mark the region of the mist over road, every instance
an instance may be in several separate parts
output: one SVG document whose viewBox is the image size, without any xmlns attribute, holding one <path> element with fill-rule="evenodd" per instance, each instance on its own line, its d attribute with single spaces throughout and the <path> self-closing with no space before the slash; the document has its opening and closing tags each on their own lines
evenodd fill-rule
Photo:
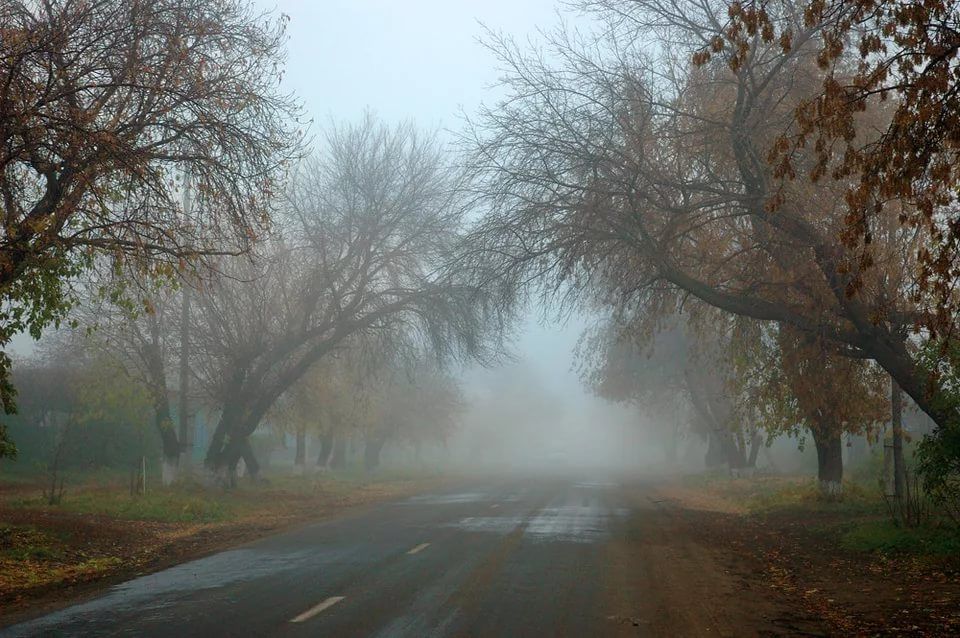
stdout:
<svg viewBox="0 0 960 638">
<path fill-rule="evenodd" d="M 69 635 L 207 636 L 440 636 L 755 635 L 773 614 L 744 605 L 738 586 L 703 548 L 691 542 L 681 520 L 650 497 L 647 486 L 610 477 L 583 475 L 544 477 L 504 477 L 464 481 L 448 489 L 369 507 L 114 586 L 100 597 L 1 631 L 4 636 Z"/>
</svg>

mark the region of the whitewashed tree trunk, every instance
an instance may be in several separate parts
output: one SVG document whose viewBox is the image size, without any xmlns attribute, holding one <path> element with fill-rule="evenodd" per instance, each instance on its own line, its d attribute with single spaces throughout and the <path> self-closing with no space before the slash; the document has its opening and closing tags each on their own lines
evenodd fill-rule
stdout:
<svg viewBox="0 0 960 638">
<path fill-rule="evenodd" d="M 166 487 L 177 481 L 179 473 L 179 463 L 175 460 L 164 457 L 161 463 L 161 477 L 162 485 Z"/>
<path fill-rule="evenodd" d="M 841 497 L 843 492 L 842 489 L 842 484 L 840 481 L 828 480 L 819 480 L 819 488 L 822 495 L 831 499 L 836 499 Z"/>
</svg>

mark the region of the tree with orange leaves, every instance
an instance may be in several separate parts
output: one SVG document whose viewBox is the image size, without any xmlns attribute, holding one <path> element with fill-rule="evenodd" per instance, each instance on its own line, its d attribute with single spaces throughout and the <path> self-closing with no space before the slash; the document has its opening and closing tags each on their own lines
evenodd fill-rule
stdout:
<svg viewBox="0 0 960 638">
<path fill-rule="evenodd" d="M 817 63 L 823 77 L 819 87 L 795 107 L 794 124 L 770 146 L 768 157 L 778 176 L 817 183 L 827 179 L 845 180 L 845 224 L 839 237 L 853 257 L 847 275 L 851 298 L 873 274 L 878 236 L 889 223 L 889 203 L 900 202 L 897 222 L 920 239 L 911 247 L 917 276 L 911 302 L 923 311 L 912 315 L 911 331 L 921 336 L 928 374 L 922 385 L 907 390 L 936 420 L 940 428 L 922 444 L 922 468 L 928 490 L 960 494 L 960 412 L 951 381 L 960 365 L 955 334 L 960 307 L 960 220 L 960 73 L 960 2 L 953 0 L 813 0 L 802 5 L 802 25 L 785 21 L 778 15 L 778 3 L 764 1 L 730 2 L 728 25 L 694 56 L 700 63 L 719 53 L 737 64 L 757 42 L 776 43 L 785 51 L 796 49 L 796 33 L 809 29 L 817 32 Z M 863 116 L 867 112 L 885 110 L 888 116 L 880 122 Z M 813 155 L 814 163 L 797 167 L 796 157 Z"/>
</svg>

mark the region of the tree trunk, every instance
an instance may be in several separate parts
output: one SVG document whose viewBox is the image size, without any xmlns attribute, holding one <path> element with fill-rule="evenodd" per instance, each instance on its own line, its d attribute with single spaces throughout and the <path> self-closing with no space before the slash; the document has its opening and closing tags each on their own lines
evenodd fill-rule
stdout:
<svg viewBox="0 0 960 638">
<path fill-rule="evenodd" d="M 189 418 L 189 380 L 190 316 L 191 290 L 189 285 L 184 285 L 181 310 L 179 380 L 179 408 L 178 413 L 181 463 L 186 469 L 192 464 L 192 442 L 193 438 Z M 186 186 L 188 191 L 190 186 L 189 181 Z M 185 203 L 189 196 L 185 194 Z"/>
<path fill-rule="evenodd" d="M 739 476 L 741 470 L 746 464 L 746 459 L 743 450 L 737 443 L 734 433 L 726 429 L 720 429 L 717 433 L 718 438 L 725 460 L 732 475 Z"/>
<path fill-rule="evenodd" d="M 306 429 L 304 425 L 300 425 L 297 429 L 296 434 L 296 445 L 294 465 L 295 465 L 295 473 L 302 473 L 305 465 L 306 455 Z"/>
<path fill-rule="evenodd" d="M 317 460 L 317 465 L 321 467 L 327 467 L 330 460 L 334 445 L 334 436 L 332 432 L 323 434 L 320 441 L 321 445 Z"/>
<path fill-rule="evenodd" d="M 828 424 L 821 424 L 811 430 L 816 447 L 818 464 L 818 478 L 821 494 L 827 498 L 834 499 L 842 496 L 843 461 L 842 456 L 842 437 L 839 429 Z"/>
<path fill-rule="evenodd" d="M 254 480 L 258 479 L 261 467 L 257 459 L 249 442 L 249 438 L 242 438 L 241 453 L 241 458 L 243 458 L 247 474 Z"/>
<path fill-rule="evenodd" d="M 155 424 L 161 437 L 162 451 L 161 479 L 163 485 L 167 486 L 176 481 L 177 477 L 181 447 L 170 414 L 169 401 L 165 393 L 161 396 L 155 396 L 154 400 L 155 416 Z"/>
<path fill-rule="evenodd" d="M 747 463 L 747 467 L 752 468 L 756 468 L 757 461 L 760 449 L 764 445 L 763 436 L 754 430 L 752 435 L 749 456 Z"/>
<path fill-rule="evenodd" d="M 704 379 L 695 378 L 695 374 L 689 370 L 685 370 L 688 393 L 695 411 L 709 432 L 710 440 L 707 455 L 707 464 L 710 468 L 717 457 L 717 450 L 710 449 L 716 444 L 722 457 L 722 462 L 726 462 L 732 474 L 738 474 L 746 462 L 745 454 L 738 446 L 730 426 L 732 413 L 729 403 L 729 399 L 719 391 L 711 394 L 706 388 L 707 383 L 712 380 L 716 386 L 716 380 L 711 377 Z"/>
<path fill-rule="evenodd" d="M 346 441 L 341 437 L 336 437 L 334 443 L 329 466 L 332 469 L 340 470 L 345 468 L 346 462 Z"/>
<path fill-rule="evenodd" d="M 705 466 L 709 469 L 716 468 L 722 465 L 725 460 L 721 444 L 717 433 L 712 430 L 707 431 L 708 447 L 704 458 Z"/>
<path fill-rule="evenodd" d="M 365 440 L 364 453 L 364 467 L 368 472 L 377 468 L 380 463 L 380 454 L 385 443 L 385 437 L 381 436 L 369 437 Z"/>
<path fill-rule="evenodd" d="M 248 437 L 233 437 L 225 447 L 220 457 L 220 468 L 226 467 L 230 474 L 231 478 L 231 483 L 233 483 L 239 461 L 243 459 L 245 473 L 255 480 L 258 477 L 260 466 L 250 445 Z"/>
<path fill-rule="evenodd" d="M 903 450 L 902 405 L 902 393 L 895 380 L 891 379 L 891 417 L 894 466 L 894 496 L 898 501 L 905 496 L 905 480 L 906 471 Z"/>
<path fill-rule="evenodd" d="M 674 419 L 673 428 L 671 428 L 670 437 L 666 445 L 665 454 L 667 462 L 671 465 L 677 465 L 679 458 L 680 422 L 679 414 Z"/>
<path fill-rule="evenodd" d="M 235 410 L 230 405 L 225 402 L 224 410 L 222 411 L 216 427 L 210 439 L 206 455 L 205 464 L 210 468 L 214 470 L 221 469 L 228 464 L 227 453 L 227 449 L 229 446 L 226 442 L 228 433 L 230 429 L 230 424 L 235 417 Z"/>
<path fill-rule="evenodd" d="M 160 323 L 156 315 L 152 313 L 147 315 L 149 320 L 149 338 L 145 340 L 141 355 L 146 368 L 149 390 L 153 403 L 155 414 L 155 424 L 161 437 L 162 451 L 161 477 L 163 485 L 168 485 L 176 480 L 182 446 L 171 418 L 170 402 L 167 390 L 166 373 L 161 349 L 162 331 Z"/>
</svg>

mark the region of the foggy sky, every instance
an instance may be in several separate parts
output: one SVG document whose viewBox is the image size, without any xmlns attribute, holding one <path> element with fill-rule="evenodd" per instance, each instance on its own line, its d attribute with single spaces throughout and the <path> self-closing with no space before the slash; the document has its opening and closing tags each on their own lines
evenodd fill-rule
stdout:
<svg viewBox="0 0 960 638">
<path fill-rule="evenodd" d="M 493 104 L 499 95 L 496 86 L 499 75 L 496 58 L 478 41 L 485 27 L 523 40 L 536 37 L 537 28 L 549 29 L 557 23 L 557 0 L 310 0 L 255 0 L 260 9 L 288 14 L 288 57 L 283 86 L 302 100 L 313 136 L 331 121 L 355 120 L 368 108 L 390 123 L 408 118 L 424 128 L 439 130 L 442 135 L 461 126 L 461 113 L 474 114 L 481 103 Z M 563 401 L 571 421 L 581 420 L 586 428 L 617 409 L 585 393 L 572 366 L 572 351 L 587 320 L 574 315 L 563 324 L 541 320 L 545 310 L 533 307 L 517 333 L 514 351 L 525 370 L 537 373 L 540 385 Z M 29 334 L 15 337 L 10 350 L 16 355 L 28 355 L 34 348 Z M 503 370 L 472 370 L 466 378 L 482 385 Z M 465 387 L 468 397 L 481 389 Z M 547 318 L 555 316 L 547 309 Z"/>
<path fill-rule="evenodd" d="M 354 120 L 366 109 L 371 109 L 389 123 L 407 118 L 428 129 L 455 129 L 461 125 L 460 113 L 474 113 L 481 103 L 493 104 L 499 95 L 495 85 L 499 76 L 496 58 L 477 41 L 486 27 L 523 40 L 557 24 L 557 0 L 344 0 L 260 0 L 260 6 L 288 14 L 289 53 L 284 85 L 302 100 L 315 133 L 332 120 Z M 543 385 L 579 411 L 605 411 L 606 407 L 584 393 L 576 374 L 571 371 L 572 351 L 585 322 L 574 316 L 565 326 L 553 325 L 540 326 L 538 309 L 533 309 L 518 334 L 515 354 L 541 375 Z M 471 374 L 472 379 L 481 379 L 494 372 Z"/>
</svg>

